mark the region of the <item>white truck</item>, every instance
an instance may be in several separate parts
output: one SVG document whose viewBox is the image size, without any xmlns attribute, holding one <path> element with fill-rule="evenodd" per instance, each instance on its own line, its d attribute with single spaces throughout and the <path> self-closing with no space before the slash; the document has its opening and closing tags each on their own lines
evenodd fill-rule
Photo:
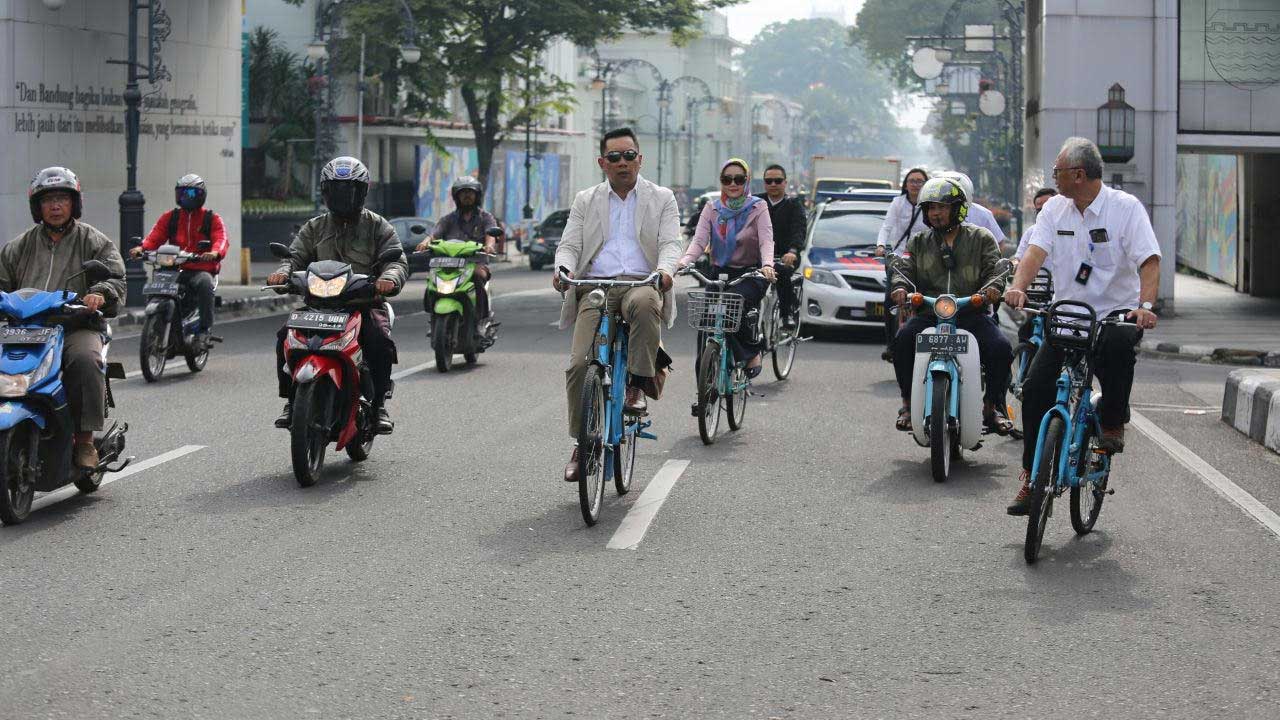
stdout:
<svg viewBox="0 0 1280 720">
<path fill-rule="evenodd" d="M 813 183 L 810 192 L 810 200 L 815 203 L 821 201 L 819 194 L 841 193 L 850 188 L 861 189 L 881 189 L 898 190 L 901 179 L 901 160 L 896 158 L 850 158 L 815 155 L 812 159 L 811 166 Z"/>
</svg>

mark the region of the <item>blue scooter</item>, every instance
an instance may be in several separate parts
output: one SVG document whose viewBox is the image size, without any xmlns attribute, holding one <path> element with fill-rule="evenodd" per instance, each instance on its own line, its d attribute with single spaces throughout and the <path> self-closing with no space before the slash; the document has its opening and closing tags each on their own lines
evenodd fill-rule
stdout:
<svg viewBox="0 0 1280 720">
<path fill-rule="evenodd" d="M 75 467 L 72 461 L 74 422 L 69 411 L 62 373 L 65 324 L 97 323 L 104 330 L 104 360 L 111 333 L 99 314 L 76 302 L 77 294 L 66 291 L 46 291 L 28 288 L 0 294 L 0 318 L 8 322 L 0 328 L 0 522 L 10 526 L 21 522 L 29 516 L 35 491 L 49 492 L 72 483 L 83 493 L 96 492 L 106 472 L 119 472 L 133 460 L 129 457 L 115 467 L 111 466 L 124 452 L 127 424 L 115 423 L 104 433 L 94 439 L 100 461 L 92 470 Z M 81 273 L 94 282 L 114 277 L 108 267 L 97 259 L 83 263 Z M 104 371 L 108 380 L 107 407 L 114 407 L 109 379 L 125 379 L 123 367 L 117 363 L 106 363 Z"/>
</svg>

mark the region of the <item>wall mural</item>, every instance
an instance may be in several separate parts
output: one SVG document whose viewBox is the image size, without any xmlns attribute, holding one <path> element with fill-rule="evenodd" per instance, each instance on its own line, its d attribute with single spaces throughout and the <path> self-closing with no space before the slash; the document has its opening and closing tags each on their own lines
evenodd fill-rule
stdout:
<svg viewBox="0 0 1280 720">
<path fill-rule="evenodd" d="M 474 147 L 446 146 L 444 155 L 427 146 L 418 145 L 416 149 L 415 205 L 418 216 L 436 220 L 455 209 L 449 188 L 456 178 L 466 175 L 478 175 L 478 157 Z M 524 151 L 496 151 L 485 193 L 484 206 L 504 223 L 516 223 L 520 221 L 525 200 L 524 165 Z M 533 159 L 531 170 L 532 193 L 530 202 L 537 220 L 563 206 L 561 194 L 563 169 L 568 167 L 568 159 L 558 154 L 547 153 Z"/>
<path fill-rule="evenodd" d="M 1178 263 L 1235 286 L 1238 277 L 1237 256 L 1239 233 L 1238 193 L 1239 189 L 1239 163 L 1236 155 L 1180 154 L 1177 158 L 1176 246 Z"/>
</svg>

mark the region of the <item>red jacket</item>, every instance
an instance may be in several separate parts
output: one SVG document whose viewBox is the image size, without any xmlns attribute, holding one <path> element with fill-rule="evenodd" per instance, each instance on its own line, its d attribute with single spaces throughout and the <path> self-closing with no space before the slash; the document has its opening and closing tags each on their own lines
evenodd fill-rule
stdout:
<svg viewBox="0 0 1280 720">
<path fill-rule="evenodd" d="M 144 250 L 153 251 L 170 241 L 169 234 L 170 218 L 173 212 L 180 212 L 176 236 L 171 240 L 185 252 L 199 253 L 198 244 L 200 240 L 208 239 L 212 241 L 212 247 L 210 251 L 218 254 L 220 260 L 225 258 L 228 250 L 228 242 L 224 225 L 220 216 L 214 213 L 210 227 L 210 238 L 202 237 L 201 231 L 205 214 L 212 211 L 202 208 L 194 211 L 176 209 L 165 212 L 158 220 L 142 245 Z M 182 269 L 205 271 L 217 275 L 220 270 L 220 262 L 193 261 L 184 265 Z"/>
</svg>

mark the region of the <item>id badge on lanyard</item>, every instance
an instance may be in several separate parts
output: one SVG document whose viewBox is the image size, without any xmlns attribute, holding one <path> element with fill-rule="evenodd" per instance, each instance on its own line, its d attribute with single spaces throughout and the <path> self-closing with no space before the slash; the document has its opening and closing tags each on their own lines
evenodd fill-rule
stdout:
<svg viewBox="0 0 1280 720">
<path fill-rule="evenodd" d="M 1096 245 L 1109 242 L 1109 237 L 1106 228 L 1093 229 L 1089 231 L 1089 259 L 1081 263 L 1074 280 L 1081 285 L 1086 285 L 1094 269 L 1092 264 L 1093 254 Z"/>
</svg>

